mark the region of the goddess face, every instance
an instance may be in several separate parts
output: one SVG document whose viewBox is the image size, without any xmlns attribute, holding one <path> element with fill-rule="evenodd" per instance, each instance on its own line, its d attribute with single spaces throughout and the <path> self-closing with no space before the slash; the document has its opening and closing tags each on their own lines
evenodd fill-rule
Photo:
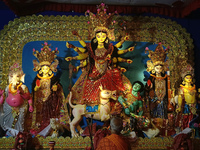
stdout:
<svg viewBox="0 0 200 150">
<path fill-rule="evenodd" d="M 50 67 L 48 66 L 43 66 L 42 65 L 41 70 L 43 74 L 44 75 L 48 74 L 50 70 Z"/>
<path fill-rule="evenodd" d="M 159 65 L 155 66 L 155 72 L 157 73 L 161 73 L 163 70 L 163 66 L 162 65 Z"/>
<path fill-rule="evenodd" d="M 191 83 L 192 81 L 192 76 L 191 75 L 187 75 L 184 77 L 184 81 L 187 83 Z"/>
<path fill-rule="evenodd" d="M 140 90 L 141 89 L 141 85 L 139 83 L 135 83 L 132 88 L 132 91 L 136 91 L 136 92 Z"/>
<path fill-rule="evenodd" d="M 102 43 L 106 40 L 107 34 L 103 32 L 100 32 L 96 34 L 96 38 L 98 42 Z"/>
</svg>

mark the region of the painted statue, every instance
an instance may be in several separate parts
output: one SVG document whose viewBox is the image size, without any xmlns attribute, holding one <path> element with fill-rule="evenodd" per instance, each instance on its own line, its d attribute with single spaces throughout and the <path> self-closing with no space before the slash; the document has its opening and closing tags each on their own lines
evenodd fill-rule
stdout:
<svg viewBox="0 0 200 150">
<path fill-rule="evenodd" d="M 9 85 L 6 87 L 5 92 L 5 101 L 3 104 L 3 119 L 1 123 L 2 127 L 7 130 L 7 128 L 9 132 L 10 130 L 11 136 L 15 136 L 19 133 L 17 132 L 23 132 L 25 129 L 25 119 L 27 112 L 28 109 L 30 111 L 28 112 L 33 112 L 34 109 L 33 106 L 32 98 L 27 87 L 23 82 L 24 82 L 24 75 L 22 68 L 19 64 L 20 63 L 15 63 L 10 67 L 9 74 Z M 14 130 L 12 132 L 12 129 L 16 129 Z"/>
<path fill-rule="evenodd" d="M 148 60 L 147 63 L 147 71 L 150 72 L 150 77 L 149 77 L 145 87 L 145 96 L 147 105 L 149 105 L 150 117 L 153 118 L 160 118 L 167 119 L 168 117 L 168 84 L 167 79 L 168 75 L 166 73 L 167 69 L 168 71 L 168 66 L 167 61 L 165 61 L 167 53 L 168 48 L 164 50 L 162 45 L 159 43 L 154 51 L 149 50 L 147 46 L 146 51 L 149 51 L 149 55 L 147 56 L 152 60 Z"/>
<path fill-rule="evenodd" d="M 143 114 L 143 105 L 142 98 L 140 94 L 140 93 L 143 89 L 144 87 L 143 83 L 139 81 L 135 81 L 133 84 L 131 92 L 128 95 L 127 93 L 127 98 L 122 97 L 124 96 L 119 96 L 118 99 L 119 103 L 120 102 L 124 109 L 126 115 L 130 115 L 130 113 L 133 113 L 137 115 L 142 116 Z"/>
<path fill-rule="evenodd" d="M 92 106 L 98 105 L 100 103 L 99 94 L 100 91 L 99 86 L 101 86 L 105 89 L 112 91 L 116 90 L 124 92 L 125 91 L 130 91 L 131 85 L 130 81 L 121 73 L 127 69 L 121 68 L 117 63 L 122 62 L 132 63 L 132 60 L 122 58 L 118 55 L 134 50 L 134 47 L 131 47 L 125 50 L 118 50 L 119 46 L 120 48 L 127 37 L 124 37 L 120 42 L 115 45 L 110 43 L 110 39 L 114 36 L 111 31 L 108 27 L 111 23 L 113 14 L 106 14 L 105 4 L 102 3 L 99 7 L 97 11 L 98 11 L 96 15 L 88 10 L 86 13 L 89 14 L 90 23 L 89 25 L 92 30 L 91 35 L 92 38 L 90 43 L 85 43 L 81 38 L 76 31 L 72 31 L 74 35 L 78 36 L 79 41 L 83 48 L 74 46 L 68 43 L 67 42 L 67 47 L 72 48 L 78 53 L 78 56 L 72 57 L 67 57 L 65 61 L 71 61 L 72 59 L 76 60 L 80 60 L 80 66 L 77 67 L 77 69 L 81 68 L 82 72 L 81 76 L 79 78 L 71 89 L 72 93 L 72 102 L 79 104 L 86 104 Z"/>
<path fill-rule="evenodd" d="M 37 75 L 34 80 L 32 85 L 34 105 L 35 109 L 33 117 L 33 121 L 32 126 L 37 132 L 38 133 L 50 125 L 50 119 L 53 118 L 58 118 L 60 122 L 64 125 L 67 125 L 69 121 L 68 111 L 67 110 L 67 106 L 63 104 L 65 99 L 62 86 L 59 81 L 59 79 L 52 73 L 57 71 L 58 60 L 54 58 L 56 58 L 56 54 L 60 53 L 59 52 L 56 47 L 56 49 L 55 50 L 51 50 L 50 45 L 46 42 L 44 42 L 43 47 L 40 52 L 34 49 L 33 50 L 33 55 L 40 61 L 38 62 L 37 60 L 33 60 L 34 69 L 33 70 L 38 72 Z"/>
<path fill-rule="evenodd" d="M 193 84 L 194 71 L 191 65 L 187 64 L 182 70 L 181 75 L 183 81 L 181 85 L 180 83 L 180 87 L 178 95 L 178 100 L 176 112 L 180 113 L 181 114 L 180 119 L 180 123 L 182 124 L 178 125 L 183 129 L 187 128 L 188 127 L 190 122 L 193 118 L 194 115 L 196 115 L 196 110 L 197 112 L 196 105 L 196 99 L 197 93 L 196 88 L 194 82 Z"/>
<path fill-rule="evenodd" d="M 78 135 L 78 133 L 76 133 L 75 128 L 77 125 L 81 120 L 83 115 L 84 115 L 91 118 L 103 121 L 106 121 L 110 119 L 110 110 L 111 112 L 110 103 L 110 99 L 117 100 L 117 95 L 116 90 L 114 91 L 106 90 L 101 87 L 103 86 L 100 86 L 100 96 L 99 94 L 100 100 L 100 104 L 96 107 L 94 108 L 98 109 L 98 111 L 94 113 L 95 112 L 90 112 L 87 108 L 86 104 L 81 105 L 83 104 L 74 105 L 71 103 L 72 93 L 73 92 L 70 92 L 69 103 L 70 105 L 73 109 L 72 113 L 74 117 L 74 118 L 70 124 L 70 128 L 72 136 L 73 138 L 74 136 L 77 137 Z M 81 130 L 80 132 L 82 132 Z"/>
</svg>

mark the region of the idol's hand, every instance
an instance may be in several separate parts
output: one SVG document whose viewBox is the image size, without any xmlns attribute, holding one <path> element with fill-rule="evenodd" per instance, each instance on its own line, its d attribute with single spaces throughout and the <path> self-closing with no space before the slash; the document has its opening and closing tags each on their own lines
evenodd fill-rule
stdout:
<svg viewBox="0 0 200 150">
<path fill-rule="evenodd" d="M 74 48 L 76 47 L 68 42 L 66 42 L 66 47 L 69 48 Z"/>
<path fill-rule="evenodd" d="M 156 103 L 159 104 L 162 102 L 159 100 L 157 100 Z"/>
<path fill-rule="evenodd" d="M 127 63 L 131 64 L 133 61 L 129 59 L 127 59 Z"/>
<path fill-rule="evenodd" d="M 107 60 L 110 60 L 111 59 L 111 55 L 109 53 L 107 56 Z"/>
<path fill-rule="evenodd" d="M 72 57 L 68 57 L 64 59 L 67 61 L 71 61 L 72 59 Z"/>
<path fill-rule="evenodd" d="M 36 85 L 34 89 L 34 91 L 36 91 L 41 87 Z"/>
<path fill-rule="evenodd" d="M 33 105 L 32 107 L 32 103 L 29 107 L 29 112 L 33 112 L 34 110 Z"/>
<path fill-rule="evenodd" d="M 177 113 L 181 111 L 181 108 L 179 106 L 176 110 Z"/>
<path fill-rule="evenodd" d="M 128 48 L 128 50 L 129 52 L 134 50 L 135 47 L 132 47 Z"/>
<path fill-rule="evenodd" d="M 125 42 L 127 40 L 129 40 L 129 36 L 125 36 L 124 38 Z"/>
<path fill-rule="evenodd" d="M 125 110 L 125 114 L 130 115 L 130 111 L 129 108 L 126 108 Z"/>
<path fill-rule="evenodd" d="M 53 91 L 57 91 L 57 85 L 53 85 L 52 88 Z"/>
<path fill-rule="evenodd" d="M 120 69 L 122 72 L 126 72 L 127 70 L 126 69 L 121 67 Z"/>
</svg>

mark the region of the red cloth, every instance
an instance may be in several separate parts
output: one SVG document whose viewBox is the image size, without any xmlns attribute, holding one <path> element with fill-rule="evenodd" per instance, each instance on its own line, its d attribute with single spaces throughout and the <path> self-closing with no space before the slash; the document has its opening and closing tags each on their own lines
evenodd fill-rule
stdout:
<svg viewBox="0 0 200 150">
<path fill-rule="evenodd" d="M 96 150 L 130 150 L 130 146 L 128 141 L 126 140 L 121 136 L 116 134 L 111 134 L 111 135 L 104 138 L 100 141 L 98 145 Z"/>
<path fill-rule="evenodd" d="M 188 126 L 189 128 L 189 124 L 190 122 L 193 118 L 193 114 L 192 113 L 188 115 L 183 115 L 183 120 L 182 118 L 183 122 L 183 129 L 187 128 Z"/>
<path fill-rule="evenodd" d="M 124 91 L 123 83 L 122 82 L 122 78 L 119 70 L 117 69 L 110 69 L 112 70 L 107 70 L 105 74 L 99 79 L 95 81 L 87 79 L 85 85 L 84 90 L 84 94 L 83 98 L 86 104 L 99 104 L 98 99 L 99 101 L 99 96 L 100 90 L 99 86 L 103 85 L 103 89 L 111 90 L 112 91 L 116 90 L 120 90 Z M 94 76 L 98 76 L 99 74 L 98 72 L 94 67 L 92 75 Z"/>
</svg>

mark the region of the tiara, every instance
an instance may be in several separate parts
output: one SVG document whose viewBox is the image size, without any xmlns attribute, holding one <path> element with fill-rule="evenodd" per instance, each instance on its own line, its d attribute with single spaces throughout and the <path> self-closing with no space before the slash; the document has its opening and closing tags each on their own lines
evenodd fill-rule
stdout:
<svg viewBox="0 0 200 150">
<path fill-rule="evenodd" d="M 148 52 L 149 52 L 148 57 L 152 60 L 148 60 L 147 63 L 147 71 L 149 72 L 153 70 L 155 66 L 160 65 L 166 66 L 164 65 L 166 65 L 166 61 L 165 61 L 169 47 L 166 49 L 164 49 L 161 43 L 158 43 L 157 47 L 156 47 L 155 51 L 149 50 L 149 49 L 147 46 L 145 49 L 145 53 Z M 165 69 L 166 71 L 166 68 Z"/>
<path fill-rule="evenodd" d="M 194 69 L 193 68 L 190 64 L 186 64 L 182 69 L 181 71 L 181 75 L 182 79 L 184 79 L 186 75 L 192 75 L 190 76 L 194 77 Z"/>
<path fill-rule="evenodd" d="M 10 67 L 9 71 L 11 72 L 8 74 L 12 74 L 16 72 L 21 72 L 23 75 L 22 67 L 18 64 L 20 63 L 16 62 Z"/>
<path fill-rule="evenodd" d="M 155 51 L 152 51 L 147 48 L 149 47 L 146 47 L 145 52 L 147 52 L 148 50 L 149 54 L 148 57 L 150 58 L 154 66 L 159 65 L 157 64 L 164 65 L 167 54 L 168 49 L 169 51 L 169 46 L 168 48 L 164 50 L 164 48 L 163 48 L 161 43 L 159 43 L 156 48 Z"/>
<path fill-rule="evenodd" d="M 114 13 L 108 13 L 107 15 L 107 8 L 106 10 L 107 6 L 103 3 L 101 3 L 101 4 L 97 6 L 97 11 L 96 15 L 88 10 L 85 12 L 86 17 L 87 16 L 89 16 L 89 20 L 88 23 L 89 25 L 95 33 L 99 31 L 104 31 L 108 33 L 108 35 L 110 31 L 109 30 L 109 26 L 114 24 L 115 22 L 116 21 L 112 21 L 114 15 L 117 14 L 118 14 L 116 10 Z"/>
<path fill-rule="evenodd" d="M 57 56 L 57 55 L 59 52 L 57 48 L 56 49 L 52 51 L 51 48 L 48 47 L 52 45 L 50 45 L 46 42 L 45 41 L 43 45 L 42 43 L 43 47 L 42 49 L 41 47 L 41 52 L 40 52 L 37 50 L 33 49 L 33 54 L 38 60 L 41 66 L 42 65 L 48 65 L 50 66 L 51 64 Z"/>
</svg>

